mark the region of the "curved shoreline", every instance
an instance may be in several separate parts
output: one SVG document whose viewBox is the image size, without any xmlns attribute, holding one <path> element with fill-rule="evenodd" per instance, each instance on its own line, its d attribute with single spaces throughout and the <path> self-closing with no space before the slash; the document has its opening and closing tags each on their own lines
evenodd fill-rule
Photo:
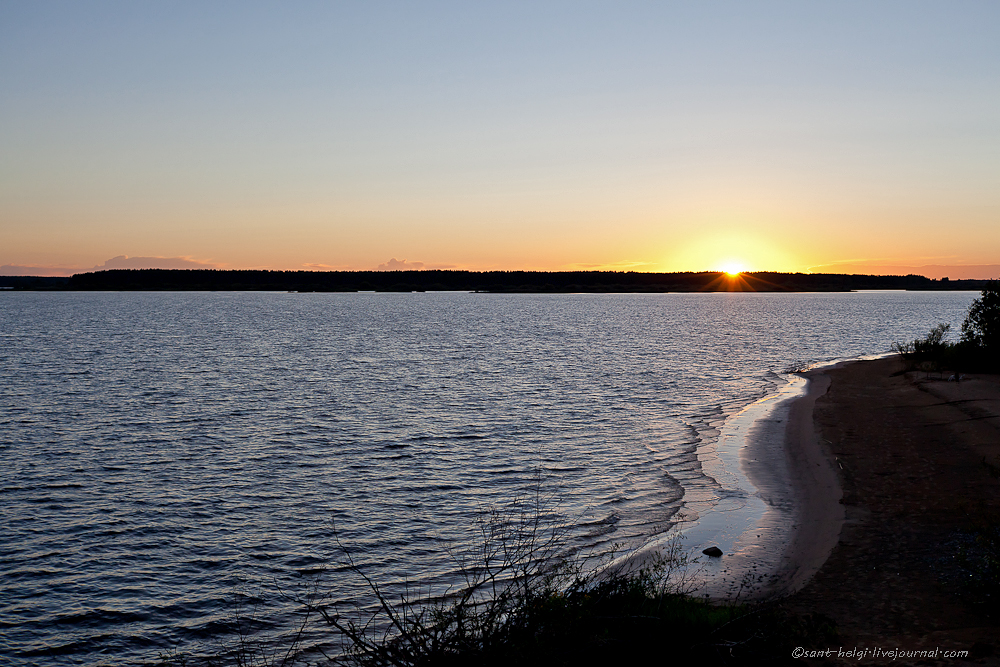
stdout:
<svg viewBox="0 0 1000 667">
<path fill-rule="evenodd" d="M 749 476 L 765 498 L 773 493 L 772 506 L 782 507 L 782 490 L 791 496 L 791 526 L 788 531 L 788 541 L 780 562 L 762 591 L 766 595 L 784 596 L 800 590 L 826 561 L 837 543 L 845 518 L 844 508 L 840 503 L 843 494 L 834 463 L 835 458 L 819 437 L 814 421 L 814 410 L 817 399 L 827 393 L 831 383 L 830 376 L 819 369 L 804 374 L 808 381 L 807 393 L 789 404 L 786 426 L 779 451 L 775 443 L 763 439 L 752 442 L 746 451 L 745 465 Z M 766 463 L 775 461 L 779 457 L 784 461 L 787 478 L 778 480 Z"/>
<path fill-rule="evenodd" d="M 720 490 L 710 498 L 685 499 L 684 509 L 694 516 L 618 562 L 629 569 L 643 566 L 653 554 L 675 549 L 690 561 L 675 574 L 679 585 L 690 594 L 715 600 L 756 599 L 787 595 L 799 589 L 824 562 L 837 540 L 843 519 L 837 475 L 822 448 L 813 426 L 813 407 L 817 398 L 826 392 L 830 380 L 820 369 L 786 376 L 789 383 L 730 416 L 722 426 L 717 440 L 697 452 L 704 472 L 717 481 Z M 704 556 L 702 550 L 712 545 L 722 549 L 722 558 Z"/>
<path fill-rule="evenodd" d="M 691 561 L 677 573 L 682 587 L 691 594 L 716 600 L 744 600 L 783 597 L 798 591 L 819 570 L 837 543 L 844 520 L 841 489 L 832 453 L 822 444 L 814 424 L 813 411 L 816 400 L 827 392 L 831 379 L 823 370 L 834 365 L 791 375 L 787 385 L 749 405 L 725 421 L 717 441 L 697 454 L 706 473 L 718 481 L 721 488 L 718 498 L 690 501 L 684 506 L 696 516 L 686 525 L 682 524 L 624 560 L 632 567 L 642 566 L 650 553 L 661 552 L 680 539 L 680 551 Z M 710 546 L 718 546 L 725 554 L 720 558 L 707 557 L 700 552 Z"/>
<path fill-rule="evenodd" d="M 785 430 L 791 408 L 808 390 L 806 379 L 791 376 L 788 383 L 777 391 L 754 402 L 725 421 L 716 442 L 699 453 L 705 473 L 715 479 L 721 487 L 720 497 L 713 501 L 688 505 L 699 515 L 692 523 L 678 530 L 695 565 L 684 572 L 695 594 L 713 599 L 745 599 L 768 595 L 775 575 L 782 566 L 780 557 L 790 539 L 793 499 L 790 492 L 788 468 L 784 452 Z M 724 555 L 718 559 L 704 556 L 701 551 L 710 545 L 720 548 Z"/>
<path fill-rule="evenodd" d="M 801 588 L 825 561 L 836 544 L 844 517 L 839 501 L 842 495 L 836 473 L 821 445 L 813 424 L 813 408 L 818 397 L 826 393 L 831 380 L 821 369 L 793 376 L 787 386 L 774 395 L 761 400 L 733 418 L 720 437 L 719 456 L 727 467 L 737 466 L 761 510 L 744 527 L 721 559 L 709 559 L 703 571 L 708 577 L 701 586 L 701 594 L 716 599 L 756 599 L 787 595 Z"/>
</svg>

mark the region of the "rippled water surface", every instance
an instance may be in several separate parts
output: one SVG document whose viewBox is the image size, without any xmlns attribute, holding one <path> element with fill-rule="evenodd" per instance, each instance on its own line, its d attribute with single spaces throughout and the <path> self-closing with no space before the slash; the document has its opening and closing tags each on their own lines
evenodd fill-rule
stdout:
<svg viewBox="0 0 1000 667">
<path fill-rule="evenodd" d="M 373 579 L 389 583 L 407 579 L 441 587 L 455 581 L 453 553 L 472 537 L 472 524 L 480 508 L 541 489 L 556 516 L 575 525 L 571 545 L 600 549 L 614 542 L 633 544 L 670 527 L 687 491 L 713 489 L 694 453 L 728 415 L 784 383 L 781 373 L 811 362 L 887 351 L 891 343 L 920 336 L 939 321 L 959 325 L 975 293 L 727 294 L 597 295 L 178 293 L 0 293 L 0 522 L 0 658 L 10 664 L 114 664 L 153 660 L 163 651 L 209 651 L 233 618 L 233 592 L 251 586 L 294 589 L 330 564 L 322 584 L 334 595 L 349 600 L 364 593 L 355 577 L 339 576 L 335 532 Z M 279 629 L 284 620 L 279 602 L 257 611 Z"/>
</svg>

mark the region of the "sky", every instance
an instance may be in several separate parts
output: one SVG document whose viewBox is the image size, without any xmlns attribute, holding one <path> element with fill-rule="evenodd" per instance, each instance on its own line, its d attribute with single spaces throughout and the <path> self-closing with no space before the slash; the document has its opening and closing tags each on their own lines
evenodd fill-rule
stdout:
<svg viewBox="0 0 1000 667">
<path fill-rule="evenodd" d="M 755 2 L 183 2 L 157 3 L 0 0 L 0 274 L 61 275 L 98 268 L 166 268 L 572 270 L 686 271 L 723 269 L 891 273 L 920 267 L 953 277 L 1000 277 L 1000 2 L 921 1 Z"/>
</svg>

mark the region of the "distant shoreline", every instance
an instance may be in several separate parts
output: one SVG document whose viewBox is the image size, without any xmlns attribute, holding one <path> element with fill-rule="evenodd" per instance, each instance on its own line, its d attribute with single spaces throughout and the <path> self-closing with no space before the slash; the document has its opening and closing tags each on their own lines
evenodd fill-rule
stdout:
<svg viewBox="0 0 1000 667">
<path fill-rule="evenodd" d="M 47 291 L 182 291 L 395 292 L 460 291 L 496 293 L 600 293 L 733 292 L 847 292 L 860 290 L 977 291 L 996 281 L 933 279 L 917 275 L 895 276 L 750 272 L 733 276 L 720 272 L 652 273 L 601 271 L 553 272 L 527 271 L 488 271 L 484 272 L 440 270 L 414 271 L 301 271 L 147 269 L 118 269 L 77 274 L 71 277 L 0 276 L 0 289 Z"/>
</svg>

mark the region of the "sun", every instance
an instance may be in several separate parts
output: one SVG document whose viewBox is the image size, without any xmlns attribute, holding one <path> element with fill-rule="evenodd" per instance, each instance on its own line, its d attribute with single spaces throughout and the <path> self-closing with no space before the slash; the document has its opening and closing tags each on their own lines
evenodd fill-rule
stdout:
<svg viewBox="0 0 1000 667">
<path fill-rule="evenodd" d="M 745 269 L 744 265 L 741 263 L 733 261 L 729 261 L 722 264 L 721 269 L 726 274 L 731 277 L 735 277 L 741 274 Z"/>
<path fill-rule="evenodd" d="M 730 224 L 712 230 L 704 229 L 692 230 L 686 235 L 682 234 L 671 241 L 670 253 L 664 257 L 661 265 L 665 271 L 698 271 L 724 272 L 734 279 L 738 273 L 743 276 L 756 271 L 795 271 L 799 266 L 798 260 L 784 250 L 778 240 L 755 234 L 749 230 L 751 220 L 745 225 Z M 702 228 L 713 226 L 713 221 L 706 221 Z"/>
</svg>

